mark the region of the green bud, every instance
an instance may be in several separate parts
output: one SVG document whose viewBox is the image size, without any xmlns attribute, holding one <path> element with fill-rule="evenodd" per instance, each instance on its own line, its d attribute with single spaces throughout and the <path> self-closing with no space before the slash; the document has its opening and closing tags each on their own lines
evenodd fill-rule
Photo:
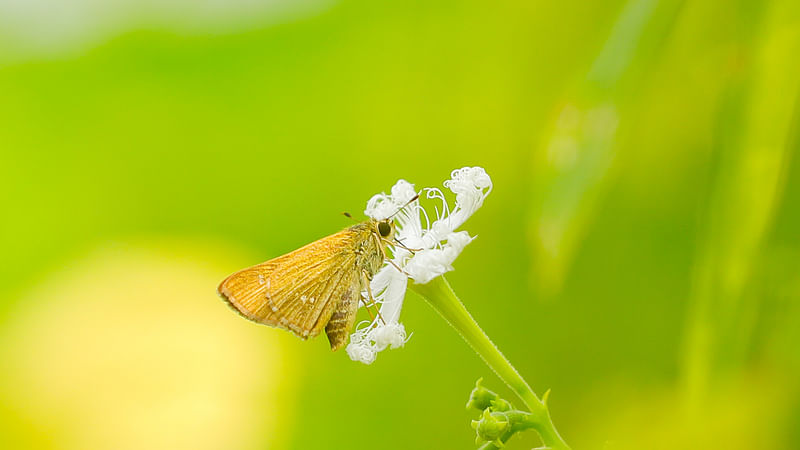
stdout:
<svg viewBox="0 0 800 450">
<path fill-rule="evenodd" d="M 492 405 L 493 401 L 499 398 L 497 394 L 483 387 L 482 384 L 483 378 L 478 378 L 475 388 L 471 392 L 470 397 L 466 405 L 467 409 L 474 408 L 480 410 L 484 410 Z"/>
<path fill-rule="evenodd" d="M 503 412 L 512 410 L 513 408 L 512 404 L 504 399 L 500 398 L 496 398 L 490 402 L 492 411 Z"/>
<path fill-rule="evenodd" d="M 476 431 L 476 443 L 487 442 L 492 442 L 499 447 L 503 445 L 501 438 L 503 434 L 509 427 L 509 423 L 507 418 L 503 412 L 490 412 L 488 408 L 483 411 L 480 419 L 476 421 L 472 421 L 472 426 Z"/>
</svg>

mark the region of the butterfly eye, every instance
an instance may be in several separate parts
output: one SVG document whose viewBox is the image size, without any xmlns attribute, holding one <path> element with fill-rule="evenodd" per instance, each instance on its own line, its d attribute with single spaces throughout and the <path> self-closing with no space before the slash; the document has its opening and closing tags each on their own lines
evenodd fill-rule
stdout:
<svg viewBox="0 0 800 450">
<path fill-rule="evenodd" d="M 379 222 L 377 227 L 378 231 L 382 238 L 383 237 L 388 237 L 391 233 L 391 227 L 389 223 L 387 222 Z"/>
</svg>

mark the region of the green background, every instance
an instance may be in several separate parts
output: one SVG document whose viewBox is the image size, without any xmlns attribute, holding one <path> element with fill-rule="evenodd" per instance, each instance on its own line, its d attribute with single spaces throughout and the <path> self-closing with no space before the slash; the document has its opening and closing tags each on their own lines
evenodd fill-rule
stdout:
<svg viewBox="0 0 800 450">
<path fill-rule="evenodd" d="M 161 18 L 159 10 L 134 10 L 126 21 L 93 22 L 101 37 L 53 51 L 20 38 L 8 22 L 0 21 L 0 195 L 2 199 L 0 297 L 0 442 L 3 448 L 386 448 L 472 448 L 474 436 L 464 404 L 477 377 L 512 401 L 516 400 L 474 353 L 418 296 L 408 293 L 401 320 L 413 335 L 404 349 L 383 352 L 371 367 L 350 361 L 344 352 L 332 354 L 323 338 L 307 342 L 240 320 L 215 297 L 216 284 L 234 270 L 271 258 L 350 225 L 342 210 L 361 217 L 367 199 L 403 178 L 421 187 L 441 185 L 455 167 L 482 166 L 492 177 L 495 189 L 463 229 L 479 237 L 463 251 L 447 278 L 480 324 L 539 394 L 551 388 L 550 407 L 555 424 L 572 448 L 800 448 L 800 188 L 798 122 L 800 82 L 800 3 L 792 1 L 386 2 L 344 0 L 293 13 L 260 10 L 234 19 Z M 539 445 L 531 431 L 509 443 L 513 450 Z M 164 380 L 182 388 L 180 402 Z"/>
</svg>

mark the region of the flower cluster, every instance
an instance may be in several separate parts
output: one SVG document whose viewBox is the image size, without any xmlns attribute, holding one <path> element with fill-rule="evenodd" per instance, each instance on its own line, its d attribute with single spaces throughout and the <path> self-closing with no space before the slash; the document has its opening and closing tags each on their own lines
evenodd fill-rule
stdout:
<svg viewBox="0 0 800 450">
<path fill-rule="evenodd" d="M 387 261 L 371 282 L 371 289 L 380 308 L 380 315 L 372 321 L 363 321 L 356 327 L 346 351 L 351 359 L 370 365 L 375 360 L 377 353 L 387 348 L 397 348 L 403 346 L 407 339 L 405 328 L 398 321 L 409 278 L 416 283 L 423 284 L 453 269 L 452 264 L 467 244 L 474 239 L 465 231 L 455 231 L 480 207 L 492 188 L 492 180 L 481 167 L 466 167 L 452 171 L 451 179 L 444 182 L 444 186 L 455 194 L 455 205 L 451 210 L 442 191 L 436 188 L 426 188 L 422 190 L 427 198 L 441 201 L 441 209 L 435 208 L 435 220 L 431 221 L 429 215 L 415 197 L 418 193 L 412 184 L 400 179 L 392 188 L 390 194 L 377 194 L 368 201 L 365 214 L 373 219 L 380 220 L 393 217 L 396 224 L 396 239 L 401 245 L 394 246 L 391 261 Z"/>
</svg>

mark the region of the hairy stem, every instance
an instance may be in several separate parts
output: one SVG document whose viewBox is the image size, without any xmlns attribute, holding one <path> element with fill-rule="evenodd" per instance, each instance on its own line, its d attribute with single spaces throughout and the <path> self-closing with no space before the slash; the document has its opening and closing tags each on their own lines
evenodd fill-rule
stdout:
<svg viewBox="0 0 800 450">
<path fill-rule="evenodd" d="M 537 396 L 527 383 L 477 324 L 444 277 L 440 276 L 425 284 L 412 283 L 410 288 L 423 297 L 466 341 L 498 376 L 508 385 L 530 410 L 535 427 L 545 445 L 552 449 L 568 450 L 569 447 L 558 433 L 551 419 L 546 403 Z"/>
</svg>

